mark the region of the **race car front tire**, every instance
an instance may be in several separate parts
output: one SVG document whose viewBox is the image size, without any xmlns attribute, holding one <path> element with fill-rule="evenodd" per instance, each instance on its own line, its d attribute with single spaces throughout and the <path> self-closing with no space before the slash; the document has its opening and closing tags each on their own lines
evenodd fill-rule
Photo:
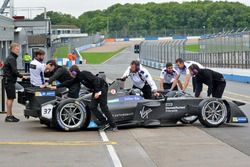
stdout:
<svg viewBox="0 0 250 167">
<path fill-rule="evenodd" d="M 83 129 L 88 121 L 87 111 L 84 105 L 80 102 L 74 99 L 67 99 L 65 100 L 60 102 L 60 105 L 57 107 L 56 112 L 55 122 L 58 128 L 64 131 L 75 131 Z"/>
<path fill-rule="evenodd" d="M 226 121 L 228 112 L 226 106 L 222 100 L 213 98 L 209 98 L 211 99 L 204 99 L 199 105 L 200 112 L 199 119 L 200 123 L 206 127 L 217 127 L 221 125 Z"/>
</svg>

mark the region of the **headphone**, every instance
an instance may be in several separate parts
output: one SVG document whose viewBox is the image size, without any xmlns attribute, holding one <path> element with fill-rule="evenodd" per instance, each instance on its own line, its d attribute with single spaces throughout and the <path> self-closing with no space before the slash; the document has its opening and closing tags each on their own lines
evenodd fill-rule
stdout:
<svg viewBox="0 0 250 167">
<path fill-rule="evenodd" d="M 78 75 L 77 74 L 77 72 L 75 71 L 71 71 L 71 74 L 74 76 Z"/>
<path fill-rule="evenodd" d="M 136 72 L 140 71 L 140 62 L 137 60 L 133 60 L 131 63 L 131 65 L 135 64 L 136 66 Z"/>
<path fill-rule="evenodd" d="M 70 72 L 73 76 L 78 76 L 76 75 L 80 72 L 78 67 L 76 65 L 72 65 L 74 66 L 71 66 L 69 70 Z"/>
</svg>

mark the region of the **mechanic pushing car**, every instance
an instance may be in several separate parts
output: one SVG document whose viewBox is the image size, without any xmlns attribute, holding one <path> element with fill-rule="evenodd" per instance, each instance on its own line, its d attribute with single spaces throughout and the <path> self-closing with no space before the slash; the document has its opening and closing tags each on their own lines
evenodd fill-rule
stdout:
<svg viewBox="0 0 250 167">
<path fill-rule="evenodd" d="M 165 68 L 161 71 L 160 78 L 160 89 L 165 90 L 174 90 L 178 91 L 178 89 L 177 85 L 174 86 L 173 84 L 176 80 L 178 73 L 174 68 L 173 70 L 173 64 L 171 63 L 167 63 Z"/>
<path fill-rule="evenodd" d="M 105 80 L 94 75 L 91 72 L 87 71 L 80 71 L 77 65 L 74 65 L 69 69 L 70 73 L 74 79 L 67 81 L 66 81 L 61 84 L 57 86 L 57 88 L 62 87 L 68 87 L 76 83 L 81 83 L 91 90 L 93 92 L 90 107 L 90 109 L 96 117 L 100 122 L 102 126 L 100 130 L 106 131 L 105 130 L 113 131 L 117 131 L 117 128 L 114 122 L 113 117 L 109 110 L 107 103 L 108 85 Z M 101 113 L 97 108 L 99 104 L 102 111 Z"/>
<path fill-rule="evenodd" d="M 125 81 L 128 77 L 130 77 L 133 83 L 133 88 L 135 88 L 140 89 L 143 93 L 143 97 L 146 99 L 151 99 L 152 97 L 152 91 L 154 94 L 154 96 L 159 96 L 159 94 L 157 91 L 157 87 L 148 70 L 143 67 L 138 60 L 133 60 L 130 65 L 125 72 L 121 78 L 121 79 Z"/>
<path fill-rule="evenodd" d="M 32 86 L 35 87 L 39 87 L 45 84 L 44 73 L 45 68 L 45 64 L 43 62 L 45 54 L 45 52 L 44 51 L 39 49 L 35 52 L 35 56 L 34 60 L 31 61 L 30 66 L 30 81 Z"/>
<path fill-rule="evenodd" d="M 43 85 L 40 87 L 43 88 L 48 87 L 50 85 L 55 81 L 60 81 L 58 82 L 62 83 L 69 80 L 73 79 L 69 72 L 67 68 L 63 67 L 58 65 L 55 60 L 50 60 L 46 63 L 45 74 L 45 75 L 48 74 L 52 75 L 49 78 L 48 82 L 47 82 Z M 71 98 L 78 98 L 79 96 L 80 87 L 80 83 L 74 83 L 67 88 L 69 88 L 68 97 Z"/>
<path fill-rule="evenodd" d="M 207 96 L 210 97 L 212 94 L 212 97 L 218 98 L 222 98 L 222 96 L 226 86 L 226 82 L 222 74 L 219 73 L 209 69 L 200 69 L 198 65 L 194 64 L 193 64 L 187 68 L 189 69 L 191 75 L 194 77 L 195 85 L 195 97 L 200 97 L 203 85 L 204 84 L 208 86 Z"/>
<path fill-rule="evenodd" d="M 176 66 L 178 67 L 175 67 L 178 73 L 177 78 L 176 76 L 176 80 L 173 84 L 173 85 L 177 85 L 177 82 L 179 86 L 182 91 L 186 91 L 187 88 L 189 84 L 190 80 L 191 77 L 190 72 L 188 69 L 189 66 L 193 64 L 196 64 L 200 69 L 204 69 L 204 65 L 203 67 L 200 63 L 192 61 L 185 61 L 184 63 L 184 60 L 180 58 L 176 59 Z M 185 76 L 184 83 L 183 85 L 181 81 L 180 82 L 180 77 L 181 75 Z M 195 91 L 195 85 L 194 78 L 192 78 L 193 87 L 193 91 Z"/>
<path fill-rule="evenodd" d="M 20 74 L 17 69 L 17 60 L 16 60 L 20 52 L 20 45 L 17 43 L 12 43 L 10 46 L 10 54 L 6 59 L 4 63 L 3 71 L 4 79 L 4 84 L 7 96 L 7 102 L 6 100 L 7 108 L 7 115 L 5 119 L 5 122 L 19 122 L 19 119 L 13 116 L 12 111 L 13 104 L 14 100 L 16 97 L 16 87 L 15 85 L 18 77 L 26 79 L 26 77 Z"/>
</svg>

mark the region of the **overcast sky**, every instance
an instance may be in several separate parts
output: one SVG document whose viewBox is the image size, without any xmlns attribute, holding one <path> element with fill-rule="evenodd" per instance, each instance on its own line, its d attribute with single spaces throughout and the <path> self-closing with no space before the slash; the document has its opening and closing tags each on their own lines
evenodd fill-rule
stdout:
<svg viewBox="0 0 250 167">
<path fill-rule="evenodd" d="M 126 3 L 142 3 L 153 2 L 158 3 L 174 1 L 181 2 L 186 2 L 190 0 L 14 0 L 14 3 L 15 7 L 46 7 L 48 11 L 52 10 L 55 11 L 59 11 L 65 13 L 71 14 L 75 16 L 79 16 L 80 15 L 84 12 L 94 10 L 101 9 L 105 9 L 110 6 L 117 3 L 125 4 Z M 240 2 L 250 6 L 250 0 L 226 0 L 229 1 Z M 3 0 L 0 0 L 0 5 L 2 4 Z"/>
</svg>

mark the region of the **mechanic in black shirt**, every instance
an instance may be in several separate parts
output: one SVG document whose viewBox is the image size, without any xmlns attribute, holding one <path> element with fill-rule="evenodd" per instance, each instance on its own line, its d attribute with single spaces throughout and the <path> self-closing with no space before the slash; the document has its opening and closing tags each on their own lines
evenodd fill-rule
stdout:
<svg viewBox="0 0 250 167">
<path fill-rule="evenodd" d="M 219 73 L 209 69 L 200 69 L 196 64 L 192 64 L 188 69 L 189 69 L 191 74 L 194 78 L 195 84 L 195 97 L 199 97 L 203 87 L 203 83 L 204 84 L 208 86 L 207 95 L 209 98 L 212 94 L 212 97 L 218 98 L 222 98 L 223 93 L 226 86 L 226 82 L 222 74 Z"/>
<path fill-rule="evenodd" d="M 46 63 L 45 74 L 49 74 L 49 78 L 48 82 L 45 83 L 45 85 L 41 86 L 42 88 L 46 87 L 56 81 L 60 81 L 58 82 L 63 83 L 66 81 L 73 79 L 69 72 L 67 68 L 57 65 L 56 61 L 54 60 L 50 60 Z M 75 83 L 73 84 L 68 86 L 67 88 L 69 89 L 68 96 L 70 98 L 78 98 L 79 96 L 80 87 L 80 83 Z"/>
<path fill-rule="evenodd" d="M 73 65 L 69 70 L 71 74 L 74 79 L 64 82 L 61 84 L 57 86 L 57 88 L 62 87 L 69 86 L 75 83 L 81 83 L 91 90 L 93 93 L 90 106 L 90 110 L 93 112 L 96 117 L 100 122 L 102 126 L 99 130 L 109 130 L 114 131 L 118 130 L 113 120 L 113 117 L 108 108 L 107 104 L 107 100 L 108 86 L 105 80 L 94 75 L 91 72 L 87 71 L 80 71 L 77 65 Z M 97 108 L 99 104 L 102 111 L 101 113 Z"/>
<path fill-rule="evenodd" d="M 5 122 L 19 122 L 19 119 L 13 116 L 12 114 L 12 110 L 13 102 L 16 97 L 16 90 L 15 85 L 18 77 L 26 79 L 26 77 L 25 77 L 18 72 L 17 67 L 17 60 L 16 60 L 20 51 L 20 45 L 17 43 L 12 43 L 10 46 L 10 50 L 11 50 L 10 54 L 7 58 L 4 63 L 3 72 L 4 76 L 5 88 L 7 96 L 7 102 L 6 100 L 7 108 L 7 115 L 5 119 Z"/>
</svg>

